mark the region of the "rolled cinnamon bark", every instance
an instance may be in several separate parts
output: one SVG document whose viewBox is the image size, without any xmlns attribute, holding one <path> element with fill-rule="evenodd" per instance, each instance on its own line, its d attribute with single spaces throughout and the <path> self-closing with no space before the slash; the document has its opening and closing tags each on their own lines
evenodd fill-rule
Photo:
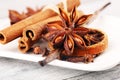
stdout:
<svg viewBox="0 0 120 80">
<path fill-rule="evenodd" d="M 32 44 L 31 45 L 31 40 L 25 40 L 24 38 L 20 38 L 19 42 L 17 43 L 19 43 L 18 48 L 20 51 L 24 53 L 29 50 Z"/>
<path fill-rule="evenodd" d="M 31 25 L 27 27 L 23 30 L 23 35 L 24 37 L 32 40 L 36 40 L 40 38 L 42 36 L 40 36 L 42 32 L 42 31 L 45 27 L 45 23 L 46 24 L 50 22 L 57 21 L 62 21 L 60 17 L 59 16 L 55 16 L 50 18 L 49 18 L 41 22 L 39 22 L 35 24 Z M 79 17 L 83 15 L 83 12 L 81 11 L 79 11 L 78 14 Z"/>
<path fill-rule="evenodd" d="M 35 24 L 31 25 L 27 27 L 23 30 L 23 37 L 24 38 L 20 39 L 19 44 L 19 49 L 20 51 L 25 53 L 26 52 L 30 49 L 33 44 L 37 42 L 37 40 L 39 40 L 41 36 L 40 36 L 42 32 L 42 31 L 45 27 L 44 28 L 45 24 L 49 23 L 47 22 L 57 21 L 61 21 L 61 18 L 58 16 L 54 16 L 56 17 L 52 17 L 45 20 L 41 22 L 39 22 Z M 83 15 L 83 12 L 81 11 L 79 11 L 79 16 Z M 27 46 L 23 48 L 21 42 L 24 43 L 24 46 Z"/>
<path fill-rule="evenodd" d="M 35 23 L 39 21 L 41 21 L 53 16 L 57 15 L 58 14 L 54 11 L 50 9 L 46 9 L 45 11 L 39 12 L 21 21 L 6 28 L 0 31 L 0 43 L 4 44 L 9 42 L 21 36 L 22 32 L 24 28 Z"/>
<path fill-rule="evenodd" d="M 26 39 L 22 37 L 21 37 L 18 42 L 18 48 L 21 52 L 26 53 L 30 48 L 31 50 L 32 45 L 38 41 L 31 41 L 30 39 Z"/>
<path fill-rule="evenodd" d="M 50 17 L 57 15 L 57 13 L 51 9 L 46 9 L 45 11 L 39 12 L 21 21 L 15 24 L 4 29 L 0 31 L 0 43 L 4 44 L 9 42 L 21 36 L 23 29 L 28 26 L 38 22 L 38 21 L 42 21 Z M 79 4 L 79 0 L 74 0 L 75 3 L 73 4 L 69 4 L 73 2 L 73 0 L 67 0 L 67 9 L 71 10 L 73 7 L 74 6 L 78 6 Z"/>
<path fill-rule="evenodd" d="M 44 29 L 45 25 L 46 24 L 50 22 L 57 21 L 61 21 L 61 18 L 58 16 L 54 16 L 56 17 L 52 17 L 45 20 L 41 22 L 39 22 L 35 24 L 31 25 L 27 27 L 23 30 L 23 34 L 24 38 L 27 38 L 32 40 L 33 41 L 38 39 L 42 36 L 40 36 L 43 29 Z"/>
</svg>

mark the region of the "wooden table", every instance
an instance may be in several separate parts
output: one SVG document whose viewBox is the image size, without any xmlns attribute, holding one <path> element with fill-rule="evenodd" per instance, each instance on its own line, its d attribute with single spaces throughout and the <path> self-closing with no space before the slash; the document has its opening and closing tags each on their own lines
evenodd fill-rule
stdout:
<svg viewBox="0 0 120 80">
<path fill-rule="evenodd" d="M 120 65 L 117 66 L 109 70 L 105 71 L 96 72 L 92 72 L 76 70 L 69 69 L 57 67 L 48 65 L 44 67 L 42 67 L 37 63 L 26 61 L 12 59 L 0 57 L 0 80 L 120 80 Z"/>
</svg>

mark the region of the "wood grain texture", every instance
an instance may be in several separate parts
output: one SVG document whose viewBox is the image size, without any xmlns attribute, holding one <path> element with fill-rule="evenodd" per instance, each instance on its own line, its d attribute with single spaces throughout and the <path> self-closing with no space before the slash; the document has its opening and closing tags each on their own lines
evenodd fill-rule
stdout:
<svg viewBox="0 0 120 80">
<path fill-rule="evenodd" d="M 76 70 L 69 69 L 57 67 L 48 65 L 44 67 L 40 67 L 38 63 L 31 62 L 27 61 L 18 60 L 6 58 L 0 57 L 0 80 L 120 80 L 120 65 L 117 66 L 109 70 L 105 71 L 95 72 L 91 72 Z"/>
</svg>

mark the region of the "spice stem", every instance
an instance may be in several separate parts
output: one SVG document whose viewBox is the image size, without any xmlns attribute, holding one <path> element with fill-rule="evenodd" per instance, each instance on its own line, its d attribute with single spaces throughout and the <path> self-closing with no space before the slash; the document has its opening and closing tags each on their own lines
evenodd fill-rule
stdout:
<svg viewBox="0 0 120 80">
<path fill-rule="evenodd" d="M 87 22 L 83 25 L 88 25 L 94 21 L 97 17 L 101 11 L 102 11 L 108 6 L 112 3 L 110 2 L 109 2 L 106 4 L 98 10 L 97 10 L 93 13 L 91 17 L 88 21 L 89 22 Z"/>
<path fill-rule="evenodd" d="M 54 60 L 59 56 L 60 52 L 59 50 L 54 50 L 49 53 L 49 54 L 44 60 L 40 61 L 39 62 L 40 65 L 43 66 L 44 66 L 48 63 Z"/>
<path fill-rule="evenodd" d="M 94 12 L 94 14 L 98 14 L 111 4 L 111 2 L 109 2 L 106 4 L 98 10 Z"/>
</svg>

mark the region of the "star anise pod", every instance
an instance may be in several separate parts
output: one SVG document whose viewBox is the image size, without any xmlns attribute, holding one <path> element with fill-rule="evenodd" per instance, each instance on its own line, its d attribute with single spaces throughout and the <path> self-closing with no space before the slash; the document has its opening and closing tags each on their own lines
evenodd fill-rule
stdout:
<svg viewBox="0 0 120 80">
<path fill-rule="evenodd" d="M 87 22 L 92 15 L 91 14 L 89 15 L 84 15 L 80 17 L 77 15 L 77 11 L 75 7 L 74 8 L 70 14 L 69 14 L 63 10 L 64 9 L 59 8 L 60 16 L 62 21 L 57 21 L 48 23 L 46 29 L 47 29 L 47 33 L 44 35 L 44 39 L 45 37 L 50 43 L 54 50 L 55 51 L 57 50 L 61 52 L 59 55 L 62 54 L 67 55 L 65 56 L 69 56 L 72 55 L 75 47 L 82 48 L 83 50 L 86 46 L 85 42 L 83 38 L 83 36 L 89 32 L 89 29 L 81 26 L 83 25 L 83 24 Z M 40 63 L 43 65 L 43 62 Z"/>
<path fill-rule="evenodd" d="M 26 8 L 27 10 L 26 14 L 25 12 L 21 13 L 17 12 L 19 11 L 13 10 L 9 10 L 9 16 L 11 24 L 15 24 L 15 23 L 20 21 L 38 12 L 42 10 L 43 8 L 43 7 L 39 9 L 33 10 L 32 8 L 28 7 Z"/>
<path fill-rule="evenodd" d="M 94 16 L 98 14 L 99 10 L 93 14 L 91 14 L 79 16 L 76 9 L 75 6 L 71 13 L 68 13 L 63 10 L 64 9 L 59 8 L 60 16 L 60 17 L 62 21 L 59 21 L 49 22 L 46 27 L 46 32 L 48 33 L 45 33 L 44 38 L 49 42 L 51 50 L 48 56 L 45 60 L 41 61 L 40 60 L 40 65 L 44 66 L 46 63 L 51 61 L 55 59 L 56 58 L 63 60 L 65 60 L 73 62 L 81 62 L 79 61 L 86 62 L 92 62 L 96 55 L 97 54 L 89 54 L 89 52 L 85 51 L 88 48 L 86 47 L 97 43 L 103 40 L 103 39 L 105 35 L 98 31 L 97 30 L 84 27 L 83 26 L 89 23 Z M 77 55 L 79 54 L 76 55 L 76 53 L 80 53 L 81 52 L 76 52 L 80 50 L 82 51 L 81 54 Z M 47 60 L 49 60 L 48 57 L 50 57 L 50 61 Z M 54 55 L 52 54 L 53 52 L 54 54 Z M 110 3 L 106 4 L 107 5 Z M 101 8 L 100 10 L 102 10 Z M 75 54 L 73 53 L 75 52 Z"/>
<path fill-rule="evenodd" d="M 89 20 L 89 19 L 91 15 L 92 14 L 88 15 L 84 15 L 80 17 L 78 15 L 77 17 L 77 12 L 75 7 L 69 16 L 68 13 L 63 10 L 64 9 L 59 8 L 60 14 L 60 16 L 62 20 L 61 24 L 62 23 L 61 25 L 60 22 L 61 21 L 52 22 L 48 23 L 47 26 L 48 33 L 45 35 L 47 39 L 51 42 L 52 45 L 55 49 L 60 48 L 61 50 L 65 50 L 65 55 L 71 55 L 73 53 L 74 49 L 74 47 L 85 48 L 86 45 L 85 42 L 82 37 L 89 32 L 89 29 L 81 26 L 88 20 Z"/>
</svg>

